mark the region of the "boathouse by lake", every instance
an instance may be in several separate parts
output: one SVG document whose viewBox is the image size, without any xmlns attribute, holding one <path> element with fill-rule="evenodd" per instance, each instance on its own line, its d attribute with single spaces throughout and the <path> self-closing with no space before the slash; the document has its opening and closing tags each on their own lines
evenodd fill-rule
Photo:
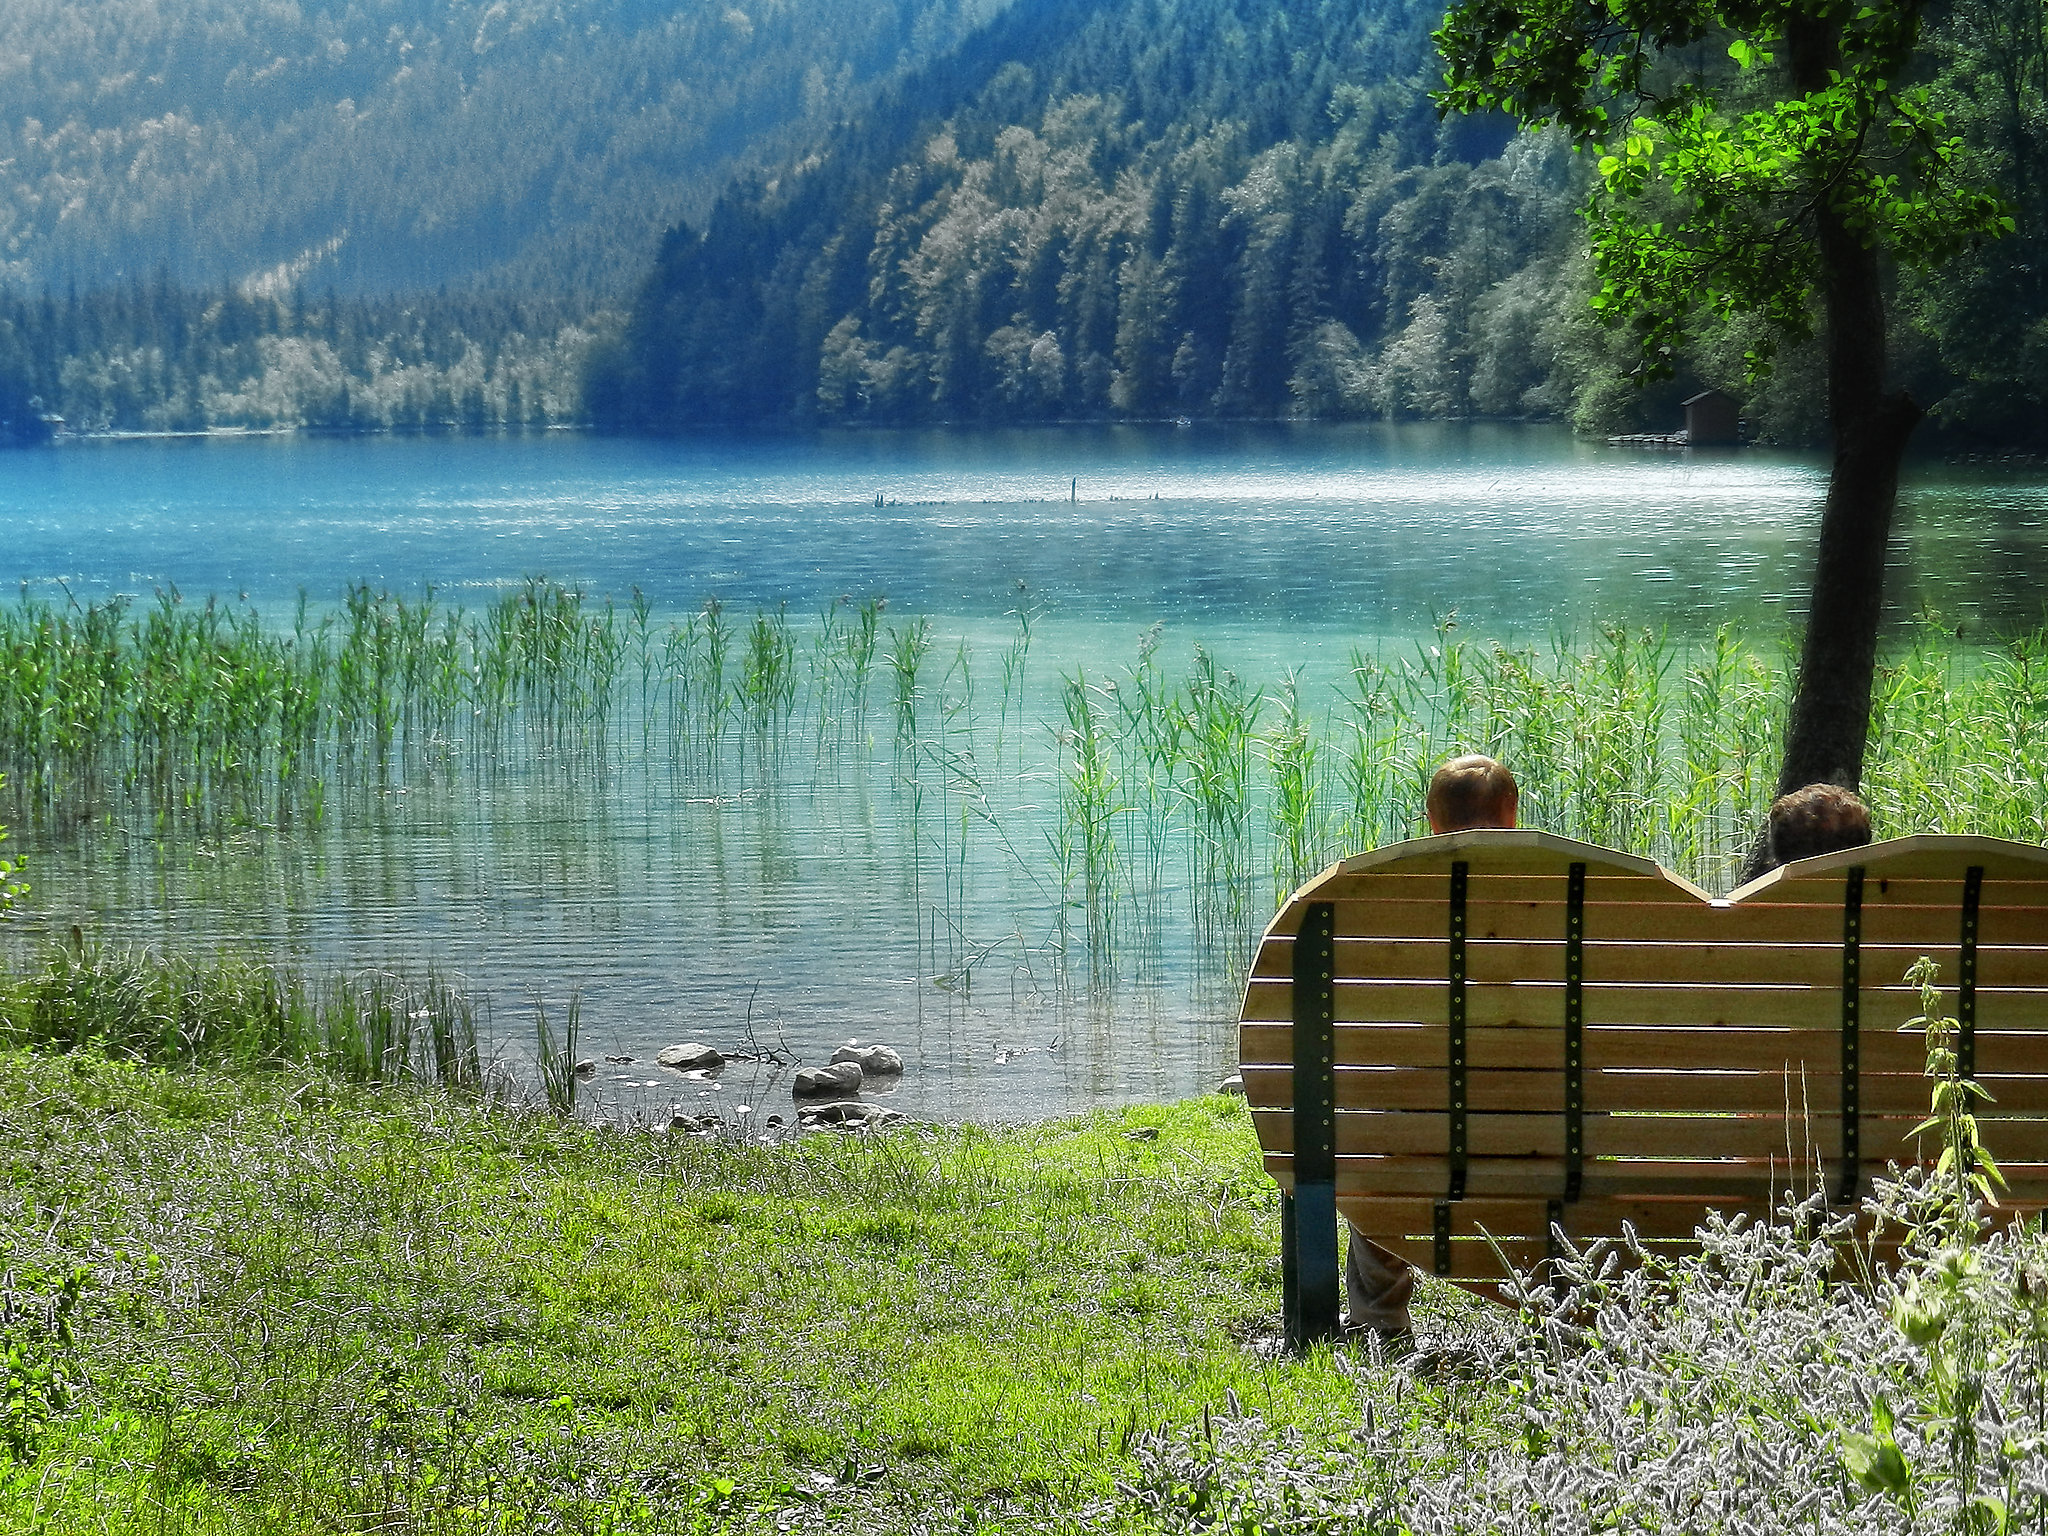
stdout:
<svg viewBox="0 0 2048 1536">
<path fill-rule="evenodd" d="M 1685 415 L 1685 438 L 1688 446 L 1733 446 L 1739 443 L 1740 404 L 1732 396 L 1715 389 L 1708 389 L 1685 400 L 1683 404 Z"/>
</svg>

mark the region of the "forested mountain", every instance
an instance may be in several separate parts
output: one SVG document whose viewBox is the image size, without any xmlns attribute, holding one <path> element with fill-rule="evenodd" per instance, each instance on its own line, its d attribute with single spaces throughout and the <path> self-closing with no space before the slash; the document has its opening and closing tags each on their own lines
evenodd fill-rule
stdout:
<svg viewBox="0 0 2048 1536">
<path fill-rule="evenodd" d="M 39 434 L 46 413 L 77 429 L 496 426 L 583 420 L 656 431 L 709 423 L 1322 415 L 1567 417 L 1583 427 L 1672 426 L 1679 395 L 1715 383 L 1747 399 L 1753 427 L 1787 442 L 1819 432 L 1822 385 L 1813 349 L 1784 352 L 1770 380 L 1746 380 L 1742 324 L 1711 333 L 1666 386 L 1637 390 L 1628 340 L 1594 325 L 1577 216 L 1588 167 L 1551 138 L 1512 136 L 1505 121 L 1439 121 L 1429 101 L 1442 0 L 308 0 L 9 0 L 0 10 L 0 441 Z M 2007 192 L 2020 232 L 1933 273 L 1901 278 L 1894 347 L 1937 432 L 2038 443 L 2048 431 L 2048 11 L 2040 0 L 1945 0 L 1932 23 L 1935 95 L 1981 171 Z"/>
<path fill-rule="evenodd" d="M 949 49 L 1005 0 L 287 0 L 7 0 L 0 8 L 0 291 L 31 294 L 167 277 L 186 287 L 309 285 L 370 294 L 477 284 L 560 299 L 621 295 L 643 274 L 664 225 L 699 213 L 737 168 L 781 158 L 846 111 L 871 82 Z"/>
<path fill-rule="evenodd" d="M 1819 423 L 1820 383 L 1811 353 L 1794 349 L 1763 384 L 1744 380 L 1741 325 L 1710 336 L 1667 387 L 1637 391 L 1625 340 L 1592 325 L 1576 209 L 1587 167 L 1548 137 L 1510 137 L 1505 124 L 1438 120 L 1426 96 L 1440 70 L 1427 37 L 1443 10 L 1434 0 L 1052 0 L 1014 8 L 954 54 L 904 78 L 863 115 L 775 175 L 736 183 L 701 225 L 671 230 L 617 350 L 599 357 L 590 402 L 601 419 L 637 429 L 770 419 L 880 421 L 1197 415 L 1566 415 L 1585 426 L 1674 425 L 1676 396 L 1710 382 L 1748 397 L 1754 424 L 1783 439 L 1809 438 Z M 2048 302 L 2040 272 L 2048 231 L 2048 121 L 2043 115 L 2044 9 L 2037 0 L 1956 0 L 1939 20 L 1940 96 L 1977 157 L 2014 199 L 2021 232 L 1954 270 L 1906 281 L 1898 346 L 1917 390 L 1949 428 L 2036 435 L 2048 386 Z"/>
</svg>

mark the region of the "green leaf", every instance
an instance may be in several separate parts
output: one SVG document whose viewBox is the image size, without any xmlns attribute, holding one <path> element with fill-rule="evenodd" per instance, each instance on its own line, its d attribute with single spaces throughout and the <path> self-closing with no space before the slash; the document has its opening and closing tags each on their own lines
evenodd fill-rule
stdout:
<svg viewBox="0 0 2048 1536">
<path fill-rule="evenodd" d="M 1842 1434 L 1841 1461 L 1851 1477 L 1868 1492 L 1897 1495 L 1905 1491 L 1911 1480 L 1910 1468 L 1901 1450 L 1889 1434 L 1877 1436 L 1847 1431 Z"/>
<path fill-rule="evenodd" d="M 1990 1494 L 1979 1494 L 1963 1508 L 1961 1523 L 1964 1529 L 1992 1536 L 2002 1536 L 2011 1528 L 2008 1508 L 2003 1501 Z"/>
</svg>

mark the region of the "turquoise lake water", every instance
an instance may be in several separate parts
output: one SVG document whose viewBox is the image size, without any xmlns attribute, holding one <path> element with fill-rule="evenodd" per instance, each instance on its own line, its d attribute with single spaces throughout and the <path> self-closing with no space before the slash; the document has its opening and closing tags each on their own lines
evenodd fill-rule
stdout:
<svg viewBox="0 0 2048 1536">
<path fill-rule="evenodd" d="M 1115 676 L 1148 647 L 1178 676 L 1200 646 L 1262 690 L 1299 667 L 1307 689 L 1334 682 L 1351 647 L 1408 647 L 1453 613 L 1463 634 L 1528 642 L 1616 623 L 1660 629 L 1684 645 L 1731 621 L 1769 647 L 1796 624 L 1826 466 L 1808 455 L 1613 450 L 1540 427 L 1279 426 L 802 434 L 655 443 L 556 434 L 512 439 L 266 439 L 81 443 L 0 457 L 0 577 L 41 598 L 215 594 L 284 620 L 302 590 L 318 608 L 356 580 L 472 606 L 539 572 L 626 603 L 637 587 L 662 626 L 718 597 L 739 620 L 785 603 L 800 642 L 833 599 L 887 597 L 886 624 L 932 623 L 921 734 L 907 749 L 884 715 L 801 719 L 784 750 L 682 773 L 627 726 L 571 782 L 537 762 L 398 783 L 303 833 L 253 825 L 208 842 L 133 827 L 16 825 L 38 885 L 17 946 L 79 923 L 111 938 L 253 947 L 318 965 L 447 964 L 487 998 L 508 1059 L 526 1048 L 529 998 L 583 997 L 585 1052 L 638 1058 L 603 1068 L 592 1092 L 627 1109 L 738 1100 L 787 1113 L 787 1089 L 770 1075 L 686 1083 L 645 1063 L 666 1042 L 780 1037 L 808 1061 L 849 1037 L 896 1043 L 912 1067 L 891 1101 L 923 1114 L 1016 1120 L 1210 1087 L 1230 1068 L 1241 930 L 1200 940 L 1178 842 L 1158 862 L 1154 917 L 1130 926 L 1111 965 L 1078 966 L 1071 890 L 1061 890 L 1056 853 L 1062 678 Z M 1890 588 L 1896 622 L 1926 608 L 1977 635 L 2041 623 L 2048 561 L 2048 485 L 2031 469 L 1916 465 Z M 1261 869 L 1250 904 L 1272 899 Z"/>
</svg>

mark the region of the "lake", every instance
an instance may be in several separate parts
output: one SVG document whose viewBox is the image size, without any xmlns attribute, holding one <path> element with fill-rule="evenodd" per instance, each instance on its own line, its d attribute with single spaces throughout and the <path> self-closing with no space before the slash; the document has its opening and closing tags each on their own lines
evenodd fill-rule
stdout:
<svg viewBox="0 0 2048 1536">
<path fill-rule="evenodd" d="M 1368 835 L 1333 813 L 1345 765 L 1364 762 L 1343 710 L 1355 654 L 1414 671 L 1448 637 L 1544 646 L 1614 625 L 1656 631 L 1666 657 L 1687 658 L 1726 623 L 1772 653 L 1798 620 L 1825 465 L 1809 455 L 1618 450 L 1537 426 L 1209 426 L 790 434 L 655 443 L 579 436 L 86 442 L 0 457 L 0 571 L 34 601 L 218 597 L 288 629 L 303 592 L 317 621 L 354 582 L 474 613 L 541 573 L 585 594 L 580 613 L 614 637 L 609 706 L 586 731 L 442 732 L 375 780 L 335 786 L 316 825 L 252 817 L 200 831 L 102 807 L 80 820 L 6 807 L 37 884 L 15 948 L 81 927 L 113 940 L 250 947 L 320 966 L 452 966 L 488 1001 L 502 1052 L 521 1060 L 531 1004 L 581 997 L 584 1052 L 610 1057 L 589 1092 L 628 1111 L 741 1100 L 787 1114 L 787 1083 L 769 1072 L 687 1081 L 647 1063 L 668 1042 L 775 1043 L 812 1062 L 848 1038 L 896 1044 L 910 1068 L 888 1101 L 925 1116 L 1018 1120 L 1208 1088 L 1229 1070 L 1242 957 L 1292 873 L 1268 780 L 1293 739 L 1324 806 L 1311 840 L 1317 859 Z M 1977 636 L 2041 624 L 2048 490 L 2035 470 L 1927 464 L 1912 468 L 1890 595 L 1895 626 L 1926 610 Z M 1240 804 L 1220 810 L 1145 755 L 1144 688 L 1186 689 L 1202 668 L 1239 707 Z M 787 699 L 751 696 L 753 655 L 786 657 Z M 1105 768 L 1089 782 L 1083 760 L 1099 728 Z"/>
</svg>

